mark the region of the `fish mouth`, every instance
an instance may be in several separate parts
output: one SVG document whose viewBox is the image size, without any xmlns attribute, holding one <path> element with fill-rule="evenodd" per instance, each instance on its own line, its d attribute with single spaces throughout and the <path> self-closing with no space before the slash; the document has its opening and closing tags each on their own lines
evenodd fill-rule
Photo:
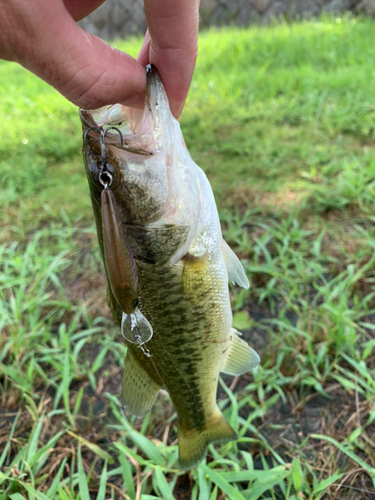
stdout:
<svg viewBox="0 0 375 500">
<path fill-rule="evenodd" d="M 82 124 L 85 147 L 88 141 L 96 150 L 100 140 L 100 136 L 104 137 L 106 144 L 129 153 L 145 156 L 150 156 L 155 153 L 156 147 L 154 132 L 155 122 L 152 109 L 159 105 L 157 101 L 158 87 L 162 84 L 156 68 L 152 65 L 147 65 L 145 69 L 146 75 L 146 94 L 145 105 L 143 109 L 137 109 L 117 104 L 105 106 L 97 109 L 91 110 L 80 109 L 79 112 Z"/>
<path fill-rule="evenodd" d="M 78 109 L 82 125 L 85 146 L 89 141 L 94 150 L 100 151 L 100 135 L 103 130 L 105 133 L 105 140 L 106 146 L 112 146 L 119 150 L 138 155 L 145 156 L 152 156 L 155 149 L 151 125 L 147 127 L 146 121 L 143 117 L 146 113 L 146 110 L 136 110 L 138 120 L 141 115 L 143 123 L 143 130 L 137 131 L 133 121 L 130 119 L 121 126 L 114 126 L 110 124 L 103 123 L 101 117 L 111 106 L 107 106 L 94 110 Z M 130 117 L 134 112 L 133 108 L 128 108 Z"/>
</svg>

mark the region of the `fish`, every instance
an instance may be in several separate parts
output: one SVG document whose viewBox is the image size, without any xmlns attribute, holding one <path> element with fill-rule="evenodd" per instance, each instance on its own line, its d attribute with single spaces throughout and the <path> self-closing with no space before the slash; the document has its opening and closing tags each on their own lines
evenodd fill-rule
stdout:
<svg viewBox="0 0 375 500">
<path fill-rule="evenodd" d="M 127 344 L 127 350 L 121 391 L 124 406 L 129 413 L 142 418 L 151 409 L 161 387 L 168 391 L 177 413 L 179 468 L 188 470 L 198 465 L 205 457 L 210 443 L 237 440 L 236 433 L 225 419 L 217 404 L 216 397 L 219 374 L 240 375 L 253 369 L 261 362 L 258 354 L 241 338 L 241 334 L 233 328 L 228 281 L 249 289 L 249 282 L 241 262 L 222 237 L 220 221 L 212 189 L 205 174 L 192 159 L 186 147 L 179 123 L 172 115 L 162 81 L 155 66 L 146 66 L 146 97 L 144 109 L 135 109 L 117 104 L 92 111 L 80 109 L 84 139 L 83 154 L 101 254 L 108 283 L 107 302 Z"/>
</svg>

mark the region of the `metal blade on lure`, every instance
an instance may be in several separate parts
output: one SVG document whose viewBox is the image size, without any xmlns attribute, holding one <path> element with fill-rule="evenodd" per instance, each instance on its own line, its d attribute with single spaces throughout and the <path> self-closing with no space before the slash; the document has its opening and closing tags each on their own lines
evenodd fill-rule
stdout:
<svg viewBox="0 0 375 500">
<path fill-rule="evenodd" d="M 153 334 L 153 328 L 137 306 L 133 314 L 127 314 L 123 313 L 122 316 L 121 331 L 125 339 L 133 344 L 137 344 L 141 346 L 150 340 Z"/>
</svg>

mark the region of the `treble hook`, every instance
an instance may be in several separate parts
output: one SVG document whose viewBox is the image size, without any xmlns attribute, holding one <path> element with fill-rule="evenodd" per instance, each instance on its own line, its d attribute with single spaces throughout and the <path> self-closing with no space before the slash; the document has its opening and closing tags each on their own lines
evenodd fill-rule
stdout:
<svg viewBox="0 0 375 500">
<path fill-rule="evenodd" d="M 87 136 L 90 131 L 94 131 L 100 135 L 101 154 L 102 158 L 106 161 L 105 140 L 106 135 L 109 130 L 116 130 L 120 137 L 121 145 L 122 149 L 124 144 L 122 132 L 116 127 L 110 127 L 104 130 L 101 126 L 98 130 L 98 128 L 94 126 L 92 126 L 85 131 L 84 136 L 84 145 L 86 149 L 87 147 Z"/>
<path fill-rule="evenodd" d="M 121 142 L 121 146 L 123 149 L 123 135 L 121 131 L 116 127 L 112 126 L 112 127 L 107 128 L 104 133 L 104 139 L 106 134 L 109 130 L 116 130 L 118 133 L 120 137 Z"/>
<path fill-rule="evenodd" d="M 85 131 L 83 136 L 84 140 L 84 144 L 85 150 L 87 147 L 87 136 L 89 132 L 93 130 L 98 133 L 100 134 L 100 132 L 96 127 L 92 126 Z"/>
<path fill-rule="evenodd" d="M 90 131 L 94 131 L 100 135 L 101 155 L 103 160 L 106 162 L 105 143 L 105 136 L 109 130 L 116 130 L 120 136 L 121 146 L 122 149 L 131 153 L 147 156 L 152 156 L 153 153 L 140 149 L 130 147 L 126 145 L 124 146 L 123 134 L 117 127 L 113 126 L 106 129 L 105 130 L 101 127 L 98 128 L 94 126 L 92 126 L 85 131 L 84 136 L 84 142 L 85 150 L 87 147 L 87 136 Z"/>
<path fill-rule="evenodd" d="M 108 131 L 113 129 L 117 131 L 120 136 L 121 143 L 121 147 L 123 147 L 123 136 L 120 130 L 116 127 L 110 127 L 104 130 L 101 126 L 100 129 L 100 140 L 101 154 L 102 170 L 102 174 L 105 173 L 107 174 L 107 164 L 106 149 L 105 138 Z M 112 183 L 112 178 L 111 181 Z"/>
<path fill-rule="evenodd" d="M 85 131 L 83 136 L 84 140 L 85 153 L 86 153 L 87 145 L 87 137 L 89 133 L 89 132 L 94 131 L 98 134 L 100 135 L 101 158 L 101 175 L 106 172 L 106 166 L 107 162 L 106 158 L 105 141 L 105 132 L 101 126 L 98 130 L 98 128 L 94 126 L 92 126 Z"/>
</svg>

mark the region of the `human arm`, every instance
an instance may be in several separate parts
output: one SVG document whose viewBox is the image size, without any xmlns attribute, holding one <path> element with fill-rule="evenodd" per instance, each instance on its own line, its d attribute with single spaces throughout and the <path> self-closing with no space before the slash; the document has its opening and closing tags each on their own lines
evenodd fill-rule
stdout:
<svg viewBox="0 0 375 500">
<path fill-rule="evenodd" d="M 120 103 L 141 106 L 143 102 L 145 89 L 145 77 L 143 66 L 149 61 L 157 66 L 170 99 L 171 108 L 175 116 L 179 116 L 185 101 L 195 63 L 198 22 L 198 0 L 145 0 L 145 11 L 152 39 L 147 35 L 138 61 L 127 54 L 115 49 L 98 38 L 82 30 L 75 22 L 102 4 L 102 0 L 0 0 L 0 58 L 17 62 L 40 77 L 55 88 L 70 101 L 79 106 L 88 109 L 93 109 L 106 104 Z"/>
</svg>

